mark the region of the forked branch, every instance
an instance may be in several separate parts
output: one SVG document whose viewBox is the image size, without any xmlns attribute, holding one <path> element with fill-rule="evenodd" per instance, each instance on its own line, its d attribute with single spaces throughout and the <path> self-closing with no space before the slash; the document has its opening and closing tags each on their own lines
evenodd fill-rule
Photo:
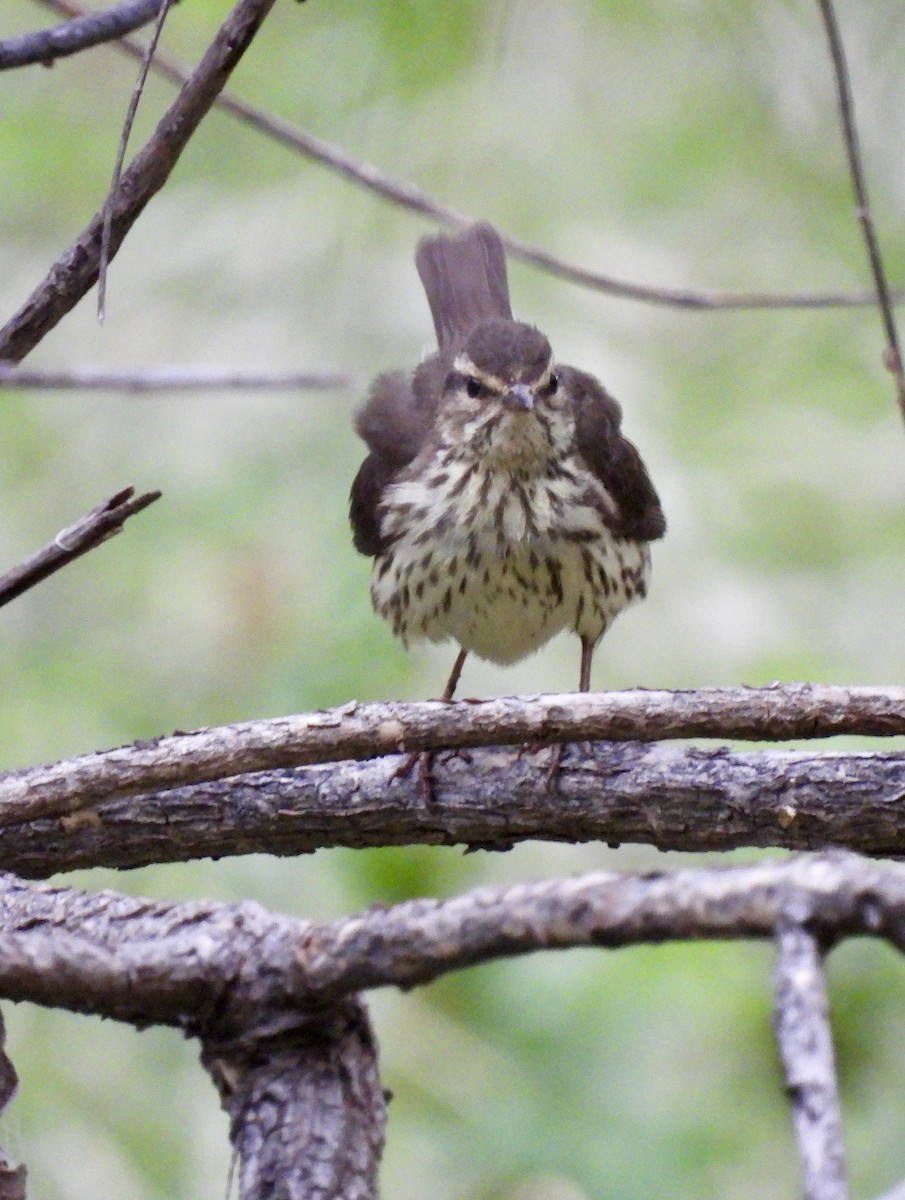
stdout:
<svg viewBox="0 0 905 1200">
<path fill-rule="evenodd" d="M 51 542 L 0 577 L 0 606 L 10 602 L 60 569 L 120 532 L 126 520 L 143 510 L 160 498 L 162 492 L 156 491 L 135 496 L 133 487 L 127 487 L 101 503 L 70 526 L 60 531 Z"/>
</svg>

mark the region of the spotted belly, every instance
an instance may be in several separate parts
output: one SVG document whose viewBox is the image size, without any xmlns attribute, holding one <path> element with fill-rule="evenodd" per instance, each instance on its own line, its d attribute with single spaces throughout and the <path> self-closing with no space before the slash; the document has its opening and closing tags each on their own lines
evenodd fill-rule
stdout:
<svg viewBox="0 0 905 1200">
<path fill-rule="evenodd" d="M 480 549 L 475 539 L 449 554 L 441 545 L 430 550 L 401 538 L 388 553 L 376 559 L 372 583 L 373 607 L 391 623 L 395 634 L 407 645 L 422 639 L 438 643 L 450 639 L 477 656 L 501 664 L 512 663 L 537 650 L 560 631 L 571 630 L 595 644 L 626 605 L 645 595 L 650 562 L 646 545 L 617 538 L 604 528 L 596 539 L 571 540 L 565 536 Z"/>
</svg>

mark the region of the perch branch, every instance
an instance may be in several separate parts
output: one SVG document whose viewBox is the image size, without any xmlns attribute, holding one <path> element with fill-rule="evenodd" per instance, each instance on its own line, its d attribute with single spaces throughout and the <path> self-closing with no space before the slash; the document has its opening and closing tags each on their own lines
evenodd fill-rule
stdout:
<svg viewBox="0 0 905 1200">
<path fill-rule="evenodd" d="M 688 311 L 712 311 L 870 306 L 876 303 L 875 293 L 765 293 L 755 292 L 733 293 L 680 288 L 663 288 L 633 283 L 571 264 L 515 236 L 503 234 L 503 240 L 510 254 L 566 281 L 624 299 L 679 308 Z M 225 91 L 216 99 L 216 105 L 264 134 L 394 204 L 447 225 L 461 227 L 472 223 L 474 218 L 439 201 L 420 188 L 348 153 L 342 148 L 263 111 Z M 179 84 L 189 77 L 188 69 L 171 58 L 157 53 L 151 68 Z M 82 11 L 70 0 L 38 0 L 46 6 L 69 15 Z M 122 39 L 116 47 L 133 57 L 141 58 L 145 49 L 134 39 Z M 905 299 L 905 291 L 893 293 L 897 304 Z"/>
<path fill-rule="evenodd" d="M 94 12 L 79 12 L 61 25 L 0 40 L 0 71 L 38 63 L 48 67 L 58 58 L 71 55 L 105 42 L 116 40 L 155 19 L 164 0 L 122 0 L 117 5 Z"/>
<path fill-rule="evenodd" d="M 696 737 L 780 740 L 852 734 L 883 736 L 905 733 L 905 688 L 845 688 L 815 684 L 794 684 L 759 689 L 706 688 L 695 691 L 636 691 L 497 698 L 479 701 L 347 704 L 334 709 L 175 734 L 61 762 L 0 775 L 0 827 L 42 817 L 60 816 L 117 796 L 161 790 L 252 772 L 348 759 L 364 759 L 420 750 L 590 740 L 630 741 Z"/>
<path fill-rule="evenodd" d="M 555 790 L 548 787 L 550 752 L 496 749 L 441 753 L 433 757 L 434 803 L 424 805 L 417 775 L 401 775 L 396 757 L 242 775 L 224 780 L 109 801 L 68 817 L 15 825 L 3 830 L 0 867 L 34 878 L 84 867 L 130 868 L 156 863 L 257 853 L 294 855 L 335 846 L 358 848 L 416 844 L 456 845 L 501 850 L 528 839 L 571 842 L 646 843 L 665 849 L 697 852 L 751 846 L 814 849 L 844 847 L 873 855 L 905 856 L 905 754 L 879 753 L 834 754 L 784 750 L 742 752 L 662 743 L 627 742 L 572 745 L 564 754 Z"/>
<path fill-rule="evenodd" d="M 108 199 L 112 210 L 110 252 L 112 259 L 130 229 L 153 195 L 163 186 L 189 140 L 254 37 L 275 0 L 238 0 L 202 59 L 144 147 L 137 154 L 123 174 L 116 194 Z M 0 360 L 21 361 L 97 281 L 104 211 L 102 207 L 76 241 L 53 266 L 44 281 L 0 331 Z"/>
<path fill-rule="evenodd" d="M 850 1200 L 845 1161 L 841 1112 L 821 950 L 814 935 L 805 926 L 810 913 L 803 907 L 800 913 L 785 912 L 780 919 L 776 935 L 777 960 L 774 972 L 775 1030 L 786 1079 L 803 1178 L 803 1200 Z"/>
<path fill-rule="evenodd" d="M 905 946 L 905 868 L 837 852 L 743 866 L 642 874 L 599 872 L 569 879 L 479 888 L 447 900 L 419 899 L 326 923 L 303 921 L 268 912 L 256 903 L 160 902 L 108 892 L 89 894 L 0 874 L 0 996 L 112 1018 L 139 1025 L 166 1024 L 209 1038 L 231 1038 L 266 1021 L 275 1036 L 286 1022 L 293 1028 L 301 1011 L 320 1008 L 359 990 L 387 986 L 411 988 L 467 966 L 538 951 L 584 946 L 611 948 L 676 940 L 771 938 L 790 901 L 807 909 L 809 931 L 827 943 L 858 934 L 885 938 L 901 951 Z"/>
<path fill-rule="evenodd" d="M 844 141 L 856 206 L 857 217 L 862 229 L 876 290 L 876 301 L 879 306 L 887 341 L 885 364 L 892 374 L 896 385 L 901 416 L 905 419 L 905 377 L 892 300 L 883 264 L 883 260 L 871 213 L 856 126 L 850 82 L 843 45 L 834 10 L 832 0 L 818 0 L 827 36 L 834 73 Z"/>
<path fill-rule="evenodd" d="M 0 577 L 0 606 L 5 605 L 71 562 L 120 532 L 126 520 L 141 511 L 160 498 L 161 493 L 157 491 L 135 496 L 133 487 L 127 487 L 106 500 L 70 526 L 60 531 L 53 541 Z"/>
<path fill-rule="evenodd" d="M 263 370 L 227 369 L 215 367 L 161 367 L 142 369 L 86 369 L 60 370 L 23 368 L 0 363 L 0 388 L 23 390 L 70 390 L 121 391 L 139 394 L 167 391 L 234 390 L 320 390 L 347 389 L 353 386 L 352 377 L 340 373 L 295 371 L 277 372 Z"/>
</svg>

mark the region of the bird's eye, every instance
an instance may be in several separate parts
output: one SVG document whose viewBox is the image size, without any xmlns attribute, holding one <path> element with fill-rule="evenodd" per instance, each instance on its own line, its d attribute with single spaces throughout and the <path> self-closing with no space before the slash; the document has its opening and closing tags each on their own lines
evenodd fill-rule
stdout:
<svg viewBox="0 0 905 1200">
<path fill-rule="evenodd" d="M 548 395 L 555 395 L 558 390 L 560 381 L 559 377 L 556 373 L 550 374 L 547 390 Z"/>
<path fill-rule="evenodd" d="M 476 398 L 480 396 L 483 390 L 483 386 L 479 380 L 473 376 L 466 379 L 466 391 L 469 397 Z"/>
</svg>

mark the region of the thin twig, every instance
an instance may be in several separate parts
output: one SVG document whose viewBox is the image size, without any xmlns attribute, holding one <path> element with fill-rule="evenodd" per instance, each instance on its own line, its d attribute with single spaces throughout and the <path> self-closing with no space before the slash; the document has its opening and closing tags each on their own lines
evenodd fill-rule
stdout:
<svg viewBox="0 0 905 1200">
<path fill-rule="evenodd" d="M 805 903 L 802 915 L 783 912 L 776 932 L 777 958 L 774 974 L 774 1025 L 786 1080 L 803 1179 L 803 1200 L 849 1200 L 839 1095 L 822 957 L 817 940 L 800 921 L 807 920 L 806 898 L 799 895 L 790 907 Z"/>
<path fill-rule="evenodd" d="M 581 740 L 654 741 L 663 738 L 709 737 L 766 740 L 826 737 L 849 732 L 882 736 L 905 733 L 905 688 L 837 688 L 826 685 L 799 684 L 763 689 L 703 689 L 688 692 L 638 691 L 496 698 L 480 701 L 349 704 L 329 710 L 183 733 L 0 776 L 0 827 L 42 817 L 59 817 L 113 797 L 167 789 L 259 771 L 333 761 L 375 758 L 412 751 Z"/>
<path fill-rule="evenodd" d="M 5 605 L 55 572 L 121 531 L 125 521 L 160 498 L 161 493 L 157 491 L 135 496 L 133 487 L 127 487 L 103 502 L 72 525 L 59 532 L 52 542 L 0 577 L 0 606 Z"/>
<path fill-rule="evenodd" d="M 730 292 L 677 288 L 661 288 L 629 282 L 569 263 L 515 236 L 502 234 L 504 243 L 512 255 L 566 281 L 628 300 L 667 306 L 689 311 L 721 311 L 767 309 L 812 309 L 871 306 L 877 301 L 874 292 L 791 293 Z M 420 188 L 348 153 L 342 148 L 263 111 L 224 90 L 214 103 L 250 126 L 397 205 L 450 226 L 463 227 L 473 222 L 474 218 L 440 202 Z M 185 83 L 189 70 L 172 58 L 157 53 L 151 68 L 177 83 Z M 54 11 L 71 14 L 82 11 L 70 0 L 37 0 Z M 141 58 L 145 51 L 137 40 L 126 38 L 115 44 L 117 48 L 135 58 Z M 905 301 L 905 290 L 893 293 L 896 304 Z"/>
<path fill-rule="evenodd" d="M 110 250 L 111 259 L 151 197 L 164 185 L 186 145 L 245 52 L 276 0 L 238 0 L 213 40 L 203 58 L 143 148 L 136 155 L 123 175 L 113 202 Z M 0 332 L 0 359 L 19 363 L 95 283 L 98 273 L 103 213 L 102 209 L 51 269 L 45 279 Z"/>
<path fill-rule="evenodd" d="M 833 6 L 832 0 L 818 0 L 827 35 L 835 77 L 840 114 L 852 185 L 856 203 L 856 213 L 863 232 L 876 289 L 876 301 L 879 306 L 887 340 L 887 347 L 883 362 L 892 374 L 896 385 L 900 410 L 905 420 L 905 375 L 893 309 L 893 300 L 887 282 L 881 253 L 870 209 L 855 121 L 854 107 L 844 50 Z"/>
<path fill-rule="evenodd" d="M 74 369 L 65 371 L 30 369 L 0 363 L 0 388 L 20 390 L 69 390 L 120 391 L 140 394 L 164 391 L 236 390 L 327 390 L 352 388 L 354 381 L 350 376 L 338 373 L 322 373 L 298 371 L 278 372 L 240 370 L 212 367 L 162 367 L 142 369 Z"/>
<path fill-rule="evenodd" d="M 129 138 L 152 60 L 171 4 L 171 0 L 162 0 L 152 34 L 141 63 L 137 79 L 133 89 L 119 142 L 108 195 L 103 208 L 103 216 L 98 281 L 97 315 L 100 323 L 104 322 L 106 307 L 106 281 L 110 250 L 110 239 L 113 211 L 113 198 L 118 192 L 124 160 Z"/>
<path fill-rule="evenodd" d="M 118 4 L 100 11 L 80 14 L 56 27 L 15 36 L 0 40 L 0 71 L 38 63 L 48 67 L 58 58 L 71 55 L 105 42 L 115 40 L 153 20 L 164 0 L 122 0 Z"/>
</svg>

